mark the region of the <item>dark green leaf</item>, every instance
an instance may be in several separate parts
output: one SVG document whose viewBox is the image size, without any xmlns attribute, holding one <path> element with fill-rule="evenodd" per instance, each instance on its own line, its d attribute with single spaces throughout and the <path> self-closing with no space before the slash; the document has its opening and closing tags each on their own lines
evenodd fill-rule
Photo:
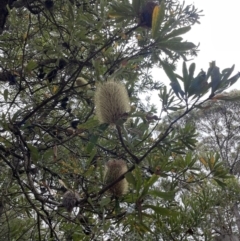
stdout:
<svg viewBox="0 0 240 241">
<path fill-rule="evenodd" d="M 184 27 L 174 30 L 170 33 L 164 36 L 163 40 L 166 40 L 180 35 L 184 34 L 189 31 L 190 31 L 191 27 L 189 26 L 185 27 Z"/>
<path fill-rule="evenodd" d="M 231 75 L 234 69 L 235 65 L 234 65 L 230 68 L 224 69 L 222 72 L 223 77 L 222 82 L 225 82 Z"/>
<path fill-rule="evenodd" d="M 225 183 L 220 180 L 216 178 L 214 178 L 214 182 L 215 180 L 217 184 L 223 188 L 227 187 L 226 186 L 226 183 Z"/>
<path fill-rule="evenodd" d="M 150 208 L 150 209 L 154 210 L 157 214 L 159 214 L 163 216 L 175 216 L 177 213 L 167 208 L 159 207 L 160 206 L 147 205 L 143 205 L 143 210 L 146 209 Z"/>
<path fill-rule="evenodd" d="M 111 198 L 109 197 L 104 197 L 106 198 L 102 198 L 99 202 L 100 206 L 102 207 L 106 206 L 111 202 Z"/>
<path fill-rule="evenodd" d="M 175 192 L 164 192 L 156 190 L 149 190 L 148 194 L 151 195 L 162 198 L 165 200 L 173 200 L 175 196 Z"/>
<path fill-rule="evenodd" d="M 90 119 L 86 122 L 82 124 L 79 124 L 78 127 L 80 129 L 91 129 L 95 127 L 99 126 L 99 121 L 93 118 Z"/>
<path fill-rule="evenodd" d="M 4 92 L 4 99 L 7 103 L 8 97 L 8 92 L 9 94 L 8 89 L 5 89 Z"/>
<path fill-rule="evenodd" d="M 141 197 L 143 197 L 147 194 L 150 187 L 158 180 L 159 176 L 154 174 L 153 174 L 150 179 L 146 182 L 144 183 L 144 187 L 142 192 Z"/>
<path fill-rule="evenodd" d="M 214 66 L 212 69 L 211 74 L 211 83 L 212 93 L 214 93 L 218 88 L 220 86 L 221 78 L 220 72 L 218 67 Z"/>
<path fill-rule="evenodd" d="M 177 40 L 178 41 L 169 41 L 165 42 L 161 42 L 157 45 L 161 48 L 167 48 L 171 50 L 176 51 L 182 52 L 196 48 L 196 47 L 193 43 L 189 42 L 181 42 Z"/>
</svg>

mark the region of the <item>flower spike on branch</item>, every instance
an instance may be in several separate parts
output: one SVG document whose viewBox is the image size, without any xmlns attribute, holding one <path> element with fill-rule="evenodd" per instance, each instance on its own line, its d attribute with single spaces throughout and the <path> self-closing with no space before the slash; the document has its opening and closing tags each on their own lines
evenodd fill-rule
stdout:
<svg viewBox="0 0 240 241">
<path fill-rule="evenodd" d="M 120 122 L 124 122 L 127 118 L 130 111 L 130 102 L 127 91 L 124 85 L 118 82 L 114 81 L 108 81 L 103 84 L 99 85 L 95 93 L 95 99 L 96 113 L 97 117 L 100 122 L 100 123 L 104 123 L 116 125 L 119 125 Z"/>
</svg>

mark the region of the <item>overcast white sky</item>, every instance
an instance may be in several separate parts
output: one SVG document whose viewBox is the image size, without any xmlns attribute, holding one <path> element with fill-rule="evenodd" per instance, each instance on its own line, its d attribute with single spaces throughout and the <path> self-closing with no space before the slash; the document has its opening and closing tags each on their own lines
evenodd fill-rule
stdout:
<svg viewBox="0 0 240 241">
<path fill-rule="evenodd" d="M 240 32 L 239 28 L 240 22 L 240 0 L 230 0 L 226 1 L 220 0 L 185 0 L 186 5 L 193 3 L 200 11 L 202 8 L 204 16 L 200 20 L 201 24 L 197 24 L 193 26 L 189 33 L 183 35 L 183 38 L 196 44 L 200 43 L 200 52 L 193 62 L 195 62 L 197 67 L 196 74 L 202 69 L 206 71 L 211 61 L 215 61 L 220 70 L 231 66 L 235 64 L 234 74 L 240 71 Z M 231 89 L 235 88 L 240 89 L 240 79 Z M 177 73 L 181 73 L 182 63 L 179 64 Z M 155 70 L 154 73 L 159 71 Z M 163 79 L 162 82 L 166 83 Z"/>
</svg>

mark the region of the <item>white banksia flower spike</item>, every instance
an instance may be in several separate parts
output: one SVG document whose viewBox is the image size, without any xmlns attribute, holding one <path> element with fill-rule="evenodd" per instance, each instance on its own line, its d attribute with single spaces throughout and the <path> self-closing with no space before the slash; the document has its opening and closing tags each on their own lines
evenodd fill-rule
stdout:
<svg viewBox="0 0 240 241">
<path fill-rule="evenodd" d="M 107 185 L 112 183 L 116 180 L 123 174 L 128 170 L 127 165 L 125 161 L 120 159 L 121 160 L 117 160 L 113 159 L 115 160 L 110 160 L 106 163 L 105 168 L 105 182 Z M 126 179 L 127 178 L 124 178 L 109 189 L 109 190 L 114 196 L 119 197 L 127 193 L 128 189 L 128 183 Z"/>
<path fill-rule="evenodd" d="M 85 90 L 89 89 L 90 87 L 90 86 L 87 81 L 87 80 L 82 77 L 78 77 L 76 80 L 76 86 L 80 87 Z"/>
<path fill-rule="evenodd" d="M 127 90 L 123 84 L 119 82 L 113 81 L 109 81 L 98 85 L 95 94 L 95 99 L 96 113 L 97 117 L 100 122 L 100 123 L 117 124 L 122 121 L 126 120 L 131 107 L 130 106 L 130 101 L 128 95 Z"/>
</svg>

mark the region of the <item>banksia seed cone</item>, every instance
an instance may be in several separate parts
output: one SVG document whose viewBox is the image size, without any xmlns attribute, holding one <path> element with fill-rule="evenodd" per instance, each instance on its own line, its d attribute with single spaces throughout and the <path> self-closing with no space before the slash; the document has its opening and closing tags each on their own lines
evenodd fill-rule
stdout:
<svg viewBox="0 0 240 241">
<path fill-rule="evenodd" d="M 63 206 L 67 209 L 68 212 L 72 212 L 73 209 L 76 205 L 77 207 L 77 203 L 80 201 L 80 197 L 77 192 L 72 191 L 68 191 L 64 193 L 62 202 Z"/>
<path fill-rule="evenodd" d="M 143 8 L 140 16 L 140 26 L 150 28 L 152 27 L 152 16 L 154 8 L 158 5 L 158 3 L 154 1 L 148 1 Z"/>
<path fill-rule="evenodd" d="M 130 110 L 130 102 L 127 91 L 124 85 L 118 82 L 112 81 L 110 81 L 98 86 L 97 89 L 95 93 L 95 98 L 96 114 L 98 118 L 101 123 L 116 124 L 120 122 L 118 121 L 125 120 Z"/>
<path fill-rule="evenodd" d="M 112 183 L 113 182 L 121 176 L 121 175 L 127 171 L 127 166 L 125 161 L 121 160 L 110 160 L 106 163 L 105 170 L 105 183 L 108 184 Z M 126 193 L 128 189 L 128 183 L 126 179 L 124 178 L 109 189 L 109 190 L 114 196 L 119 197 Z"/>
</svg>

